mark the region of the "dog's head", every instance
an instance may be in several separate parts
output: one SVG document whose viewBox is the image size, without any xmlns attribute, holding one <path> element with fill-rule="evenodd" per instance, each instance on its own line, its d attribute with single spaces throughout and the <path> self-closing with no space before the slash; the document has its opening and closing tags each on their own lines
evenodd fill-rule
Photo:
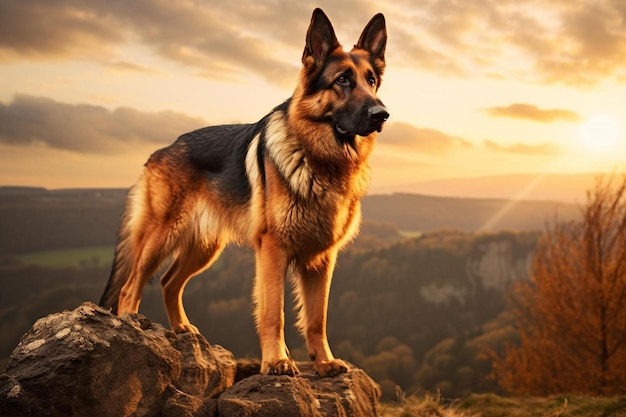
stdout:
<svg viewBox="0 0 626 417">
<path fill-rule="evenodd" d="M 309 117 L 315 117 L 317 122 L 328 123 L 339 141 L 353 144 L 356 136 L 367 136 L 376 131 L 380 132 L 389 115 L 385 106 L 377 96 L 385 66 L 385 51 L 387 39 L 385 20 L 382 14 L 375 15 L 365 27 L 358 41 L 350 52 L 345 52 L 337 40 L 332 24 L 322 10 L 316 9 L 313 13 L 310 25 L 307 32 L 306 43 L 302 58 L 303 67 L 301 77 L 302 101 L 307 103 L 307 112 Z"/>
</svg>

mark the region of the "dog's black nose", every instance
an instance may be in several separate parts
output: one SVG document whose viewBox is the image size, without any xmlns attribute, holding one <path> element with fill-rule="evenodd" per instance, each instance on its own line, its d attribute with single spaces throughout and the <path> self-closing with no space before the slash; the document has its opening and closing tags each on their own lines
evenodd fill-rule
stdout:
<svg viewBox="0 0 626 417">
<path fill-rule="evenodd" d="M 370 121 L 376 123 L 381 123 L 387 120 L 389 116 L 389 114 L 384 106 L 378 105 L 377 105 L 370 108 L 369 107 L 368 113 Z"/>
</svg>

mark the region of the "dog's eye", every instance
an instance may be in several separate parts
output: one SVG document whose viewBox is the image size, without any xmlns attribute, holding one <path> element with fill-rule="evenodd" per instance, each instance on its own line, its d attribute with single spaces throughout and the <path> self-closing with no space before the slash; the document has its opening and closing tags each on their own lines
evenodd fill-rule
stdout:
<svg viewBox="0 0 626 417">
<path fill-rule="evenodd" d="M 371 75 L 368 80 L 369 83 L 371 87 L 375 87 L 377 85 L 377 81 L 375 76 Z"/>
<path fill-rule="evenodd" d="M 337 78 L 335 82 L 340 85 L 346 85 L 349 83 L 349 79 L 348 78 L 344 73 Z"/>
</svg>

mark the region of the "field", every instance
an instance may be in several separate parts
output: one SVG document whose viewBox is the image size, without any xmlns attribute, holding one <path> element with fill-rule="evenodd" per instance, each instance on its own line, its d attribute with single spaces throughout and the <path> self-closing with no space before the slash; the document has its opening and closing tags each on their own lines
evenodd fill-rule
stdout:
<svg viewBox="0 0 626 417">
<path fill-rule="evenodd" d="M 114 249 L 112 246 L 95 246 L 93 247 L 73 248 L 69 249 L 53 250 L 27 253 L 18 257 L 21 262 L 28 265 L 37 265 L 48 268 L 63 268 L 74 267 L 78 268 L 93 267 L 100 267 L 110 265 L 113 259 Z"/>
</svg>

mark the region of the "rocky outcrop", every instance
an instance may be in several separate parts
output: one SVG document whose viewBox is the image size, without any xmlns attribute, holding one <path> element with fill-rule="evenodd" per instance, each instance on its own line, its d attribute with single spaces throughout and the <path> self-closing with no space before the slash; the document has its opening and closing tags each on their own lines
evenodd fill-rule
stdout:
<svg viewBox="0 0 626 417">
<path fill-rule="evenodd" d="M 312 364 L 299 363 L 300 377 L 255 375 L 240 381 L 220 395 L 218 402 L 219 416 L 247 416 L 264 417 L 287 416 L 313 416 L 317 417 L 336 416 L 375 416 L 380 389 L 367 375 L 364 371 L 353 367 L 349 372 L 333 378 L 319 378 L 314 373 Z"/>
<path fill-rule="evenodd" d="M 352 367 L 349 372 L 334 378 L 318 378 L 309 364 L 299 364 L 302 373 L 299 377 L 255 375 L 236 381 L 238 370 L 234 356 L 222 347 L 209 344 L 203 336 L 192 334 L 175 334 L 139 315 L 118 317 L 91 303 L 85 303 L 75 310 L 54 314 L 39 320 L 23 338 L 12 354 L 5 370 L 0 376 L 0 415 L 9 416 L 176 416 L 375 416 L 380 389 L 362 370 Z"/>
</svg>

